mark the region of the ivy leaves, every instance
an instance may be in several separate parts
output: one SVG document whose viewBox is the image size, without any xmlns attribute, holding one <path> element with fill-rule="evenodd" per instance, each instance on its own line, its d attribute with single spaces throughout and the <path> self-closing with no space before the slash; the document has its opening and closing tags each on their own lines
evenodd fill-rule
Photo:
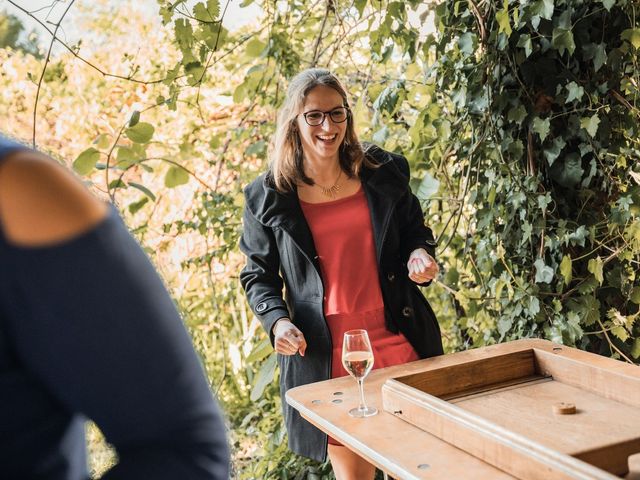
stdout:
<svg viewBox="0 0 640 480">
<path fill-rule="evenodd" d="M 640 335 L 640 328 L 611 324 L 636 315 L 639 309 L 628 293 L 639 287 L 631 260 L 640 254 L 640 242 L 630 242 L 636 235 L 633 225 L 639 223 L 640 192 L 628 188 L 629 166 L 640 162 L 638 92 L 637 52 L 640 47 L 640 34 L 631 6 L 610 0 L 577 3 L 560 0 L 509 1 L 499 0 L 478 11 L 458 3 L 455 8 L 441 6 L 436 9 L 442 38 L 437 75 L 450 81 L 441 82 L 443 100 L 449 98 L 458 116 L 473 113 L 471 97 L 489 90 L 490 103 L 481 116 L 467 115 L 468 128 L 455 129 L 450 142 L 457 142 L 456 159 L 474 158 L 476 163 L 464 163 L 460 168 L 480 171 L 469 199 L 477 210 L 475 219 L 478 236 L 460 242 L 467 252 L 474 252 L 472 267 L 488 274 L 468 274 L 457 264 L 458 277 L 472 282 L 479 297 L 495 295 L 494 285 L 503 285 L 499 291 L 514 290 L 509 296 L 486 302 L 465 316 L 465 332 L 481 330 L 487 321 L 475 312 L 482 308 L 492 312 L 497 339 L 543 334 L 554 340 L 601 349 L 601 343 L 608 344 L 613 355 L 637 358 L 636 338 Z M 614 335 L 583 335 L 591 330 L 602 329 L 600 322 Z M 487 28 L 485 48 L 479 48 L 471 39 L 483 37 L 482 28 Z M 482 345 L 490 334 L 486 333 L 472 338 Z M 606 315 L 612 308 L 619 313 Z M 454 180 L 465 181 L 454 173 Z"/>
</svg>

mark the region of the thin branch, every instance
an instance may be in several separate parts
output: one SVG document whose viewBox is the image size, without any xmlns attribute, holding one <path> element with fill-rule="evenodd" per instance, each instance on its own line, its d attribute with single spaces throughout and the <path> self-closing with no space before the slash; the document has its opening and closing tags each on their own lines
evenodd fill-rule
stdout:
<svg viewBox="0 0 640 480">
<path fill-rule="evenodd" d="M 80 55 L 71 47 L 56 35 L 48 26 L 29 11 L 17 4 L 12 0 L 6 0 L 13 6 L 27 15 L 42 26 L 48 33 L 52 35 L 52 41 L 57 41 L 76 58 L 102 75 L 106 77 L 115 78 L 144 85 L 150 85 L 162 83 L 166 80 L 166 75 L 165 77 L 152 80 L 142 80 L 127 76 L 110 73 L 97 66 Z M 205 71 L 227 56 L 229 55 L 259 32 L 252 34 L 246 35 L 235 45 L 222 55 L 213 63 L 208 66 Z M 187 77 L 187 73 L 175 77 L 176 80 Z"/>
<path fill-rule="evenodd" d="M 50 43 L 49 47 L 42 71 L 38 82 L 34 105 L 33 114 L 32 145 L 36 149 L 36 132 L 37 112 L 37 108 L 43 79 L 48 65 L 55 40 L 56 34 L 63 20 L 76 0 L 71 0 L 69 4 L 62 15 L 59 20 L 55 25 L 55 29 L 53 33 L 53 37 Z"/>
<path fill-rule="evenodd" d="M 599 317 L 596 318 L 610 347 L 618 353 L 624 360 L 633 365 L 635 365 L 635 363 L 624 354 L 613 342 L 610 338 L 606 329 Z"/>
<path fill-rule="evenodd" d="M 315 43 L 311 64 L 311 67 L 316 67 L 318 60 L 318 50 L 321 42 L 328 17 L 333 8 L 333 0 L 327 0 L 327 5 L 318 36 Z"/>
<path fill-rule="evenodd" d="M 199 101 L 201 88 L 203 80 L 208 69 L 212 58 L 217 50 L 222 30 L 222 22 L 225 16 L 230 0 L 227 0 L 223 11 L 219 21 L 219 27 L 216 38 L 216 41 L 213 48 L 208 57 L 205 66 L 201 75 L 197 82 L 198 88 L 195 103 L 196 104 L 201 117 L 202 117 L 202 113 L 200 111 L 200 106 Z"/>
</svg>

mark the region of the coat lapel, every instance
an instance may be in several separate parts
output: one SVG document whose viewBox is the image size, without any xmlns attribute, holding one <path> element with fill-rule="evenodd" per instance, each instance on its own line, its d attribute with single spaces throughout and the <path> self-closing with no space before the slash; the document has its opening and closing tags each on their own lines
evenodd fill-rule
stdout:
<svg viewBox="0 0 640 480">
<path fill-rule="evenodd" d="M 289 212 L 287 216 L 282 219 L 281 227 L 288 233 L 292 240 L 317 270 L 320 274 L 320 269 L 315 246 L 311 232 L 298 200 L 295 192 L 292 193 L 287 195 L 286 194 Z"/>
<path fill-rule="evenodd" d="M 390 158 L 377 161 L 382 164 L 377 169 L 364 169 L 361 178 L 369 206 L 376 249 L 376 257 L 379 266 L 382 256 L 382 251 L 391 217 L 397 202 L 402 192 L 400 186 L 394 181 L 395 177 L 394 173 L 389 172 L 388 165 Z"/>
</svg>

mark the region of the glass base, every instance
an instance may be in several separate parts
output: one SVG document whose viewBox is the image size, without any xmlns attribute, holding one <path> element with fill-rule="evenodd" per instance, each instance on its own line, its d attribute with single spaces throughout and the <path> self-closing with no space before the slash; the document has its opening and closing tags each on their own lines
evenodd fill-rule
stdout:
<svg viewBox="0 0 640 480">
<path fill-rule="evenodd" d="M 357 418 L 361 418 L 368 417 L 376 415 L 378 412 L 377 408 L 371 407 L 366 407 L 362 409 L 360 408 L 354 408 L 350 410 L 348 412 L 350 416 Z"/>
</svg>

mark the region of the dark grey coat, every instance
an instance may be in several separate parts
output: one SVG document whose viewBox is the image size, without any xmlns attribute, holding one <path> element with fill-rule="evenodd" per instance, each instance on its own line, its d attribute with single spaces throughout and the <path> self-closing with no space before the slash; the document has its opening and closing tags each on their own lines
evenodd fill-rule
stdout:
<svg viewBox="0 0 640 480">
<path fill-rule="evenodd" d="M 303 333 L 308 346 L 304 357 L 278 355 L 282 402 L 290 449 L 296 453 L 321 461 L 326 460 L 327 436 L 302 418 L 299 413 L 284 402 L 285 392 L 290 388 L 330 378 L 332 350 L 331 336 L 323 312 L 323 284 L 317 255 L 311 233 L 300 206 L 296 192 L 285 194 L 277 192 L 268 174 L 263 174 L 245 188 L 244 231 L 239 246 L 248 258 L 240 277 L 250 306 L 274 342 L 272 327 L 279 318 L 288 317 Z M 423 246 L 433 257 L 435 244 L 432 233 L 426 226 L 418 201 L 409 188 L 409 165 L 404 157 L 372 146 L 366 154 L 381 166 L 375 169 L 363 168 L 360 176 L 370 209 L 380 277 L 369 281 L 379 281 L 383 296 L 387 329 L 394 333 L 403 332 L 421 358 L 443 354 L 439 328 L 433 311 L 415 284 L 409 279 L 406 264 L 411 251 Z"/>
</svg>

